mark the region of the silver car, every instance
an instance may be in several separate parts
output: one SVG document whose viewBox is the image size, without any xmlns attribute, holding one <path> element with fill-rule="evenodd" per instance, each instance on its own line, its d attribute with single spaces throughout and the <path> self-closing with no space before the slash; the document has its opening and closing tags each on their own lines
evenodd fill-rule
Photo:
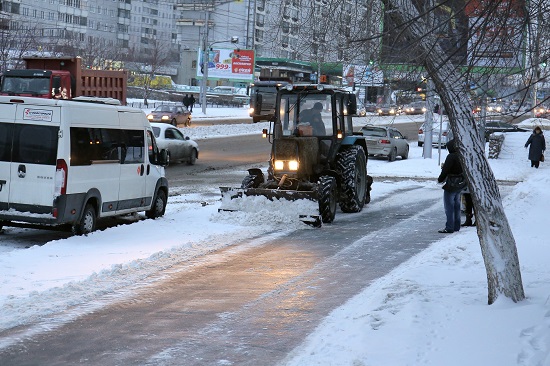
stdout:
<svg viewBox="0 0 550 366">
<path fill-rule="evenodd" d="M 179 162 L 186 162 L 190 165 L 194 165 L 198 157 L 199 149 L 198 144 L 187 136 L 184 136 L 181 130 L 168 124 L 160 123 L 151 123 L 151 124 L 159 149 L 166 149 L 167 153 L 168 163 Z"/>
<path fill-rule="evenodd" d="M 408 158 L 409 150 L 409 145 L 405 137 L 395 128 L 391 127 L 387 127 L 367 125 L 361 128 L 361 132 L 366 138 L 366 143 L 369 156 L 378 155 L 386 156 L 390 162 L 395 161 L 397 156 L 401 156 L 403 160 Z"/>
<path fill-rule="evenodd" d="M 422 147 L 424 143 L 426 131 L 427 132 L 432 134 L 432 146 L 439 146 L 440 143 L 442 148 L 445 148 L 448 141 L 452 139 L 452 132 L 448 120 L 438 121 L 433 122 L 431 128 L 427 128 L 430 126 L 425 122 L 423 123 L 418 132 L 418 146 Z"/>
</svg>

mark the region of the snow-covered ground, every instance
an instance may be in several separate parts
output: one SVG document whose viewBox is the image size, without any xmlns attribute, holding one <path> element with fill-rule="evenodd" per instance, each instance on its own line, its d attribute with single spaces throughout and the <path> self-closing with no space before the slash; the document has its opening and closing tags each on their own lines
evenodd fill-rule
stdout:
<svg viewBox="0 0 550 366">
<path fill-rule="evenodd" d="M 550 168 L 543 162 L 538 170 L 531 168 L 523 145 L 530 133 L 507 134 L 501 158 L 489 162 L 498 180 L 521 182 L 509 188 L 503 201 L 516 241 L 527 300 L 516 304 L 501 296 L 495 304 L 488 306 L 486 276 L 475 228 L 466 228 L 457 233 L 441 236 L 441 240 L 371 285 L 328 316 L 317 329 L 284 361 L 283 365 L 355 365 L 359 366 L 402 365 L 478 365 L 521 366 L 550 365 L 550 242 L 547 204 L 550 200 Z M 162 268 L 207 254 L 221 247 L 239 243 L 242 239 L 270 232 L 276 227 L 281 234 L 294 230 L 316 230 L 288 218 L 300 203 L 264 203 L 253 206 L 278 205 L 275 215 L 264 209 L 253 213 L 218 213 L 219 200 L 201 195 L 170 196 L 166 216 L 157 220 L 143 220 L 93 233 L 85 237 L 71 237 L 24 249 L 8 244 L 23 229 L 6 228 L 0 240 L 0 330 L 34 321 L 43 325 L 32 329 L 51 329 L 48 319 L 66 308 L 63 319 L 56 318 L 56 324 L 97 308 L 111 296 L 123 296 L 137 283 L 154 281 Z M 431 159 L 422 159 L 422 149 L 411 143 L 410 159 L 389 163 L 381 159 L 369 159 L 369 173 L 375 177 L 392 177 L 428 178 L 417 183 L 433 189 L 441 189 L 435 181 L 440 171 L 437 150 Z M 228 130 L 217 126 L 185 129 L 186 133 L 195 138 L 258 133 L 259 124 L 241 124 Z M 393 182 L 375 178 L 373 195 L 387 193 L 410 184 L 409 180 Z M 206 114 L 223 117 L 246 116 L 246 108 L 211 108 Z M 2 339 L 0 349 L 13 343 L 17 339 Z M 379 118 L 367 117 L 368 123 L 380 123 Z M 438 219 L 444 226 L 444 211 L 441 203 L 441 215 Z M 196 109 L 193 118 L 201 118 L 200 109 Z M 406 120 L 398 117 L 394 123 Z M 441 162 L 446 155 L 442 150 Z"/>
</svg>

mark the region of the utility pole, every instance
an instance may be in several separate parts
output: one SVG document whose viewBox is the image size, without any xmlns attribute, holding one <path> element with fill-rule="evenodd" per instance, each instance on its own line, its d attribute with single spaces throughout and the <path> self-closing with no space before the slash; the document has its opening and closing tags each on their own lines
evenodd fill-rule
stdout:
<svg viewBox="0 0 550 366">
<path fill-rule="evenodd" d="M 206 12 L 205 21 L 205 33 L 203 41 L 202 58 L 202 72 L 203 76 L 201 81 L 200 96 L 201 105 L 202 113 L 206 114 L 207 95 L 209 62 L 211 48 L 214 44 L 219 43 L 229 42 L 235 44 L 239 42 L 239 38 L 236 36 L 232 36 L 230 40 L 223 41 L 219 41 L 209 42 L 209 30 L 210 12 L 210 8 L 207 8 Z M 211 3 L 214 5 L 214 2 Z M 226 4 L 226 2 L 222 4 Z"/>
<path fill-rule="evenodd" d="M 532 111 L 533 117 L 536 117 L 536 110 L 538 103 L 537 97 L 538 91 L 538 84 L 540 80 L 540 46 L 541 38 L 540 26 L 543 22 L 540 3 L 536 4 L 538 5 L 536 20 L 533 25 L 534 38 L 535 38 L 532 62 L 532 77 L 533 93 L 532 102 L 533 100 Z"/>
<path fill-rule="evenodd" d="M 210 50 L 209 49 L 208 39 L 209 33 L 209 23 L 210 9 L 207 9 L 205 19 L 205 33 L 203 41 L 202 64 L 202 72 L 203 76 L 201 82 L 201 94 L 200 94 L 202 113 L 206 115 L 206 110 L 207 96 L 206 98 L 207 91 L 208 71 Z"/>
<path fill-rule="evenodd" d="M 426 87 L 426 107 L 424 129 L 423 157 L 426 159 L 432 159 L 432 138 L 434 122 L 433 114 L 434 108 L 434 87 L 432 79 L 428 79 Z"/>
</svg>

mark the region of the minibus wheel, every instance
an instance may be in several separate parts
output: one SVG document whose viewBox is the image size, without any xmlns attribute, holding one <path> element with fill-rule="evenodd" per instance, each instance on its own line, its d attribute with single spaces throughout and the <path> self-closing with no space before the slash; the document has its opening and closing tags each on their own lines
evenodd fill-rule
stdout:
<svg viewBox="0 0 550 366">
<path fill-rule="evenodd" d="M 165 212 L 167 200 L 166 194 L 163 189 L 159 189 L 157 192 L 152 206 L 151 209 L 146 212 L 146 216 L 151 219 L 154 219 L 163 216 Z"/>
<path fill-rule="evenodd" d="M 95 229 L 97 219 L 96 212 L 94 208 L 91 204 L 87 204 L 81 217 L 80 221 L 74 224 L 72 229 L 74 234 L 79 235 L 86 235 L 94 231 Z"/>
</svg>

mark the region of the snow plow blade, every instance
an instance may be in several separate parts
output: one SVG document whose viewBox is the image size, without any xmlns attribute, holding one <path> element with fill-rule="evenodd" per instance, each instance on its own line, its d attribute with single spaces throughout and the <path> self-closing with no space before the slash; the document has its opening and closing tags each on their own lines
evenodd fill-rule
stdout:
<svg viewBox="0 0 550 366">
<path fill-rule="evenodd" d="M 252 188 L 248 188 L 244 189 L 242 188 L 220 187 L 222 198 L 228 197 L 231 199 L 239 198 L 243 196 L 264 196 L 270 200 L 277 199 L 283 199 L 291 201 L 302 199 L 307 199 L 313 201 L 318 201 L 317 193 L 313 191 L 280 190 L 276 189 Z"/>
<path fill-rule="evenodd" d="M 218 211 L 236 211 L 239 209 L 231 207 L 231 200 L 236 200 L 245 196 L 259 196 L 267 198 L 271 201 L 284 199 L 282 200 L 294 201 L 302 199 L 306 199 L 315 202 L 319 201 L 318 200 L 317 192 L 311 191 L 281 190 L 276 189 L 254 188 L 242 188 L 220 187 L 222 198 L 222 203 Z M 320 215 L 299 214 L 300 221 L 315 227 L 322 227 L 322 220 Z"/>
</svg>

